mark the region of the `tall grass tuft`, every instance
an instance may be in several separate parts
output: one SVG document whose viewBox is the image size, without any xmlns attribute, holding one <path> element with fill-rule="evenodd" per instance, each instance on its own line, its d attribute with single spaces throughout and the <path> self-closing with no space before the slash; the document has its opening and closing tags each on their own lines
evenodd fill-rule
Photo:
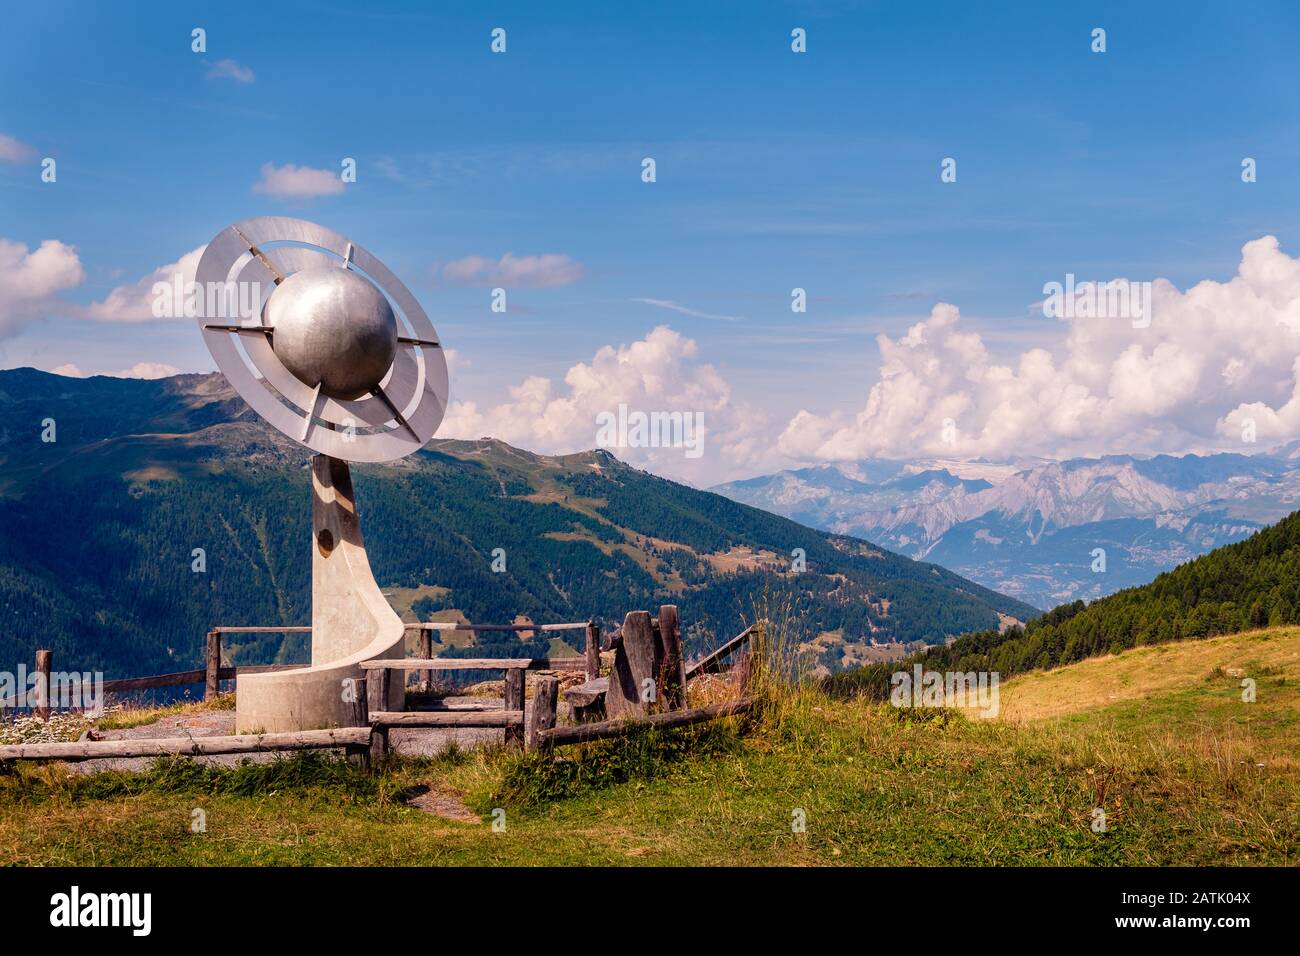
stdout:
<svg viewBox="0 0 1300 956">
<path fill-rule="evenodd" d="M 810 636 L 794 597 L 787 591 L 774 592 L 767 584 L 752 600 L 749 617 L 757 631 L 750 642 L 750 674 L 748 692 L 755 700 L 756 714 L 762 731 L 801 747 L 818 734 L 816 713 L 828 702 L 825 692 L 813 672 L 814 658 L 802 648 Z"/>
</svg>

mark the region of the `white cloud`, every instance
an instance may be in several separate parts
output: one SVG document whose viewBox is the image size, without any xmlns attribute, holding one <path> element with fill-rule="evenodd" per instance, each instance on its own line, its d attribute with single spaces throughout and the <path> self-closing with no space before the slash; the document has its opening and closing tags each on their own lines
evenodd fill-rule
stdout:
<svg viewBox="0 0 1300 956">
<path fill-rule="evenodd" d="M 0 337 L 15 333 L 27 322 L 44 316 L 49 309 L 57 304 L 57 295 L 64 290 L 77 286 L 84 280 L 84 273 L 76 249 L 56 240 L 44 240 L 35 251 L 20 242 L 0 238 Z"/>
<path fill-rule="evenodd" d="M 233 59 L 227 59 L 216 60 L 209 68 L 206 75 L 210 79 L 229 79 L 241 84 L 252 84 L 255 79 L 254 71 L 249 67 Z"/>
<path fill-rule="evenodd" d="M 178 374 L 181 370 L 169 364 L 156 362 L 139 362 L 128 369 L 98 373 L 94 374 L 123 378 L 154 379 L 167 377 Z M 86 373 L 77 365 L 73 363 L 67 363 L 53 369 L 51 374 L 82 378 L 89 377 L 90 373 Z"/>
<path fill-rule="evenodd" d="M 183 291 L 194 279 L 198 263 L 206 244 L 188 252 L 175 262 L 159 267 L 136 282 L 115 287 L 103 300 L 94 303 L 84 309 L 84 317 L 98 321 L 121 322 L 142 322 L 156 319 L 153 307 L 154 297 L 153 286 L 160 282 L 174 288 L 178 278 Z M 179 316 L 184 314 L 183 305 L 180 309 L 173 306 L 169 297 L 167 307 L 170 313 Z"/>
<path fill-rule="evenodd" d="M 36 151 L 33 147 L 6 134 L 0 132 L 0 162 L 20 163 L 28 161 L 36 155 Z"/>
<path fill-rule="evenodd" d="M 489 436 L 538 452 L 550 454 L 572 453 L 597 447 L 597 415 L 606 412 L 616 413 L 620 404 L 626 404 L 630 411 L 700 413 L 703 417 L 702 455 L 692 460 L 682 448 L 610 448 L 620 459 L 701 484 L 748 471 L 769 449 L 762 415 L 732 398 L 730 388 L 713 366 L 697 361 L 697 343 L 666 326 L 658 326 L 637 342 L 600 348 L 589 363 L 579 362 L 567 370 L 562 387 L 546 377 L 532 376 L 508 390 L 508 399 L 485 409 L 472 400 L 452 403 L 438 436 L 470 439 Z"/>
<path fill-rule="evenodd" d="M 459 370 L 471 367 L 473 363 L 461 353 L 458 349 L 448 348 L 442 350 L 447 363 L 449 375 L 453 375 Z"/>
<path fill-rule="evenodd" d="M 180 370 L 168 364 L 156 362 L 138 362 L 129 369 L 104 373 L 113 377 L 147 379 L 157 379 L 179 374 Z"/>
<path fill-rule="evenodd" d="M 518 257 L 508 251 L 498 260 L 477 256 L 470 256 L 447 263 L 442 270 L 444 278 L 456 284 L 472 286 L 516 288 L 541 288 L 565 286 L 581 280 L 585 270 L 582 264 L 563 254 L 547 254 Z"/>
<path fill-rule="evenodd" d="M 1249 452 L 1241 440 L 1244 418 L 1254 418 L 1260 441 L 1293 438 L 1300 430 L 1300 261 L 1280 251 L 1276 238 L 1269 236 L 1245 244 L 1237 276 L 1225 282 L 1204 280 L 1183 293 L 1163 278 L 1154 281 L 1151 326 L 1137 329 L 1128 318 L 1066 318 L 1059 348 L 1028 348 L 1011 365 L 995 362 L 978 333 L 963 331 L 957 307 L 942 303 L 898 340 L 880 335 L 881 373 L 855 417 L 801 411 L 791 419 L 778 444 L 784 454 L 803 459 L 848 460 L 872 457 L 1062 455 L 1113 452 L 1176 452 L 1234 445 Z"/>
<path fill-rule="evenodd" d="M 279 167 L 267 162 L 261 168 L 261 178 L 252 188 L 254 192 L 264 193 L 280 198 L 310 198 L 341 193 L 344 189 L 344 183 L 337 172 L 289 164 Z"/>
<path fill-rule="evenodd" d="M 681 305 L 675 301 L 651 298 L 634 298 L 629 301 L 655 306 L 690 316 L 705 319 L 723 321 L 736 321 L 740 318 L 736 316 L 709 313 L 689 308 Z"/>
</svg>

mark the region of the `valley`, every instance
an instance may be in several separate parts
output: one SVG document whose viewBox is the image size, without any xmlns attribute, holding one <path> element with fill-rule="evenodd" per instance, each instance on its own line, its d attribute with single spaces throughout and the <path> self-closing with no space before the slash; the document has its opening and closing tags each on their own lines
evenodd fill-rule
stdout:
<svg viewBox="0 0 1300 956">
<path fill-rule="evenodd" d="M 602 450 L 564 456 L 540 456 L 493 440 L 433 440 L 423 452 L 399 463 L 354 468 L 363 529 L 377 579 L 409 621 L 430 614 L 482 623 L 596 620 L 608 629 L 620 623 L 628 610 L 678 603 L 689 653 L 700 653 L 738 632 L 772 605 L 796 608 L 807 639 L 836 630 L 843 643 L 822 648 L 810 665 L 829 673 L 858 663 L 851 649 L 871 642 L 938 643 L 958 634 L 1032 616 L 1035 609 L 931 564 L 914 561 L 848 536 L 828 533 L 633 469 Z M 309 621 L 309 453 L 261 423 L 217 375 L 150 380 L 63 377 L 20 368 L 0 375 L 0 661 L 30 661 L 36 646 L 48 648 L 67 666 L 103 670 L 107 679 L 188 669 L 199 664 L 205 632 L 214 625 L 297 625 Z M 237 646 L 237 664 L 292 663 L 307 656 L 305 635 L 258 635 Z M 493 656 L 544 656 L 535 646 L 513 639 L 492 644 Z M 442 654 L 483 657 L 483 639 L 474 647 L 443 647 Z M 45 419 L 56 422 L 56 441 L 40 440 Z M 195 548 L 204 554 L 204 571 L 193 571 Z"/>
<path fill-rule="evenodd" d="M 1244 538 L 1300 507 L 1300 461 L 1294 444 L 1250 455 L 1231 453 L 1202 456 L 1113 456 L 1057 462 L 1037 459 L 1003 463 L 936 461 L 854 463 L 803 468 L 717 486 L 713 490 L 737 500 L 833 533 L 854 535 L 916 559 L 930 561 L 1043 610 L 1077 599 L 1089 600 L 1149 581 L 1159 574 L 1212 549 Z M 1105 562 L 1098 568 L 1098 548 Z"/>
</svg>

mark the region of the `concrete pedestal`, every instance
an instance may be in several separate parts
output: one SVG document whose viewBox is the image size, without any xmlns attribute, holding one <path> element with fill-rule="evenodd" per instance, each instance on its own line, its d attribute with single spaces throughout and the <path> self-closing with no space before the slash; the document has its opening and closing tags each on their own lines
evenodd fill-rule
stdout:
<svg viewBox="0 0 1300 956">
<path fill-rule="evenodd" d="M 405 626 L 386 601 L 372 575 L 362 537 L 349 470 L 346 462 L 324 454 L 312 458 L 313 487 L 312 592 L 312 667 L 300 670 L 242 676 L 237 682 L 236 733 L 295 731 L 345 726 L 350 722 L 349 679 L 362 679 L 361 660 L 404 657 Z M 395 679 L 388 706 L 399 709 L 404 705 L 400 681 Z"/>
</svg>

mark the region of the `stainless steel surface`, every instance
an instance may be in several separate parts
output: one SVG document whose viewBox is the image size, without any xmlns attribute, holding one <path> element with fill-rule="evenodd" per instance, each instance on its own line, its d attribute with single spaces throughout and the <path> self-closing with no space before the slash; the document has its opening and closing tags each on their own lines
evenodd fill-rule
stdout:
<svg viewBox="0 0 1300 956">
<path fill-rule="evenodd" d="M 388 371 L 396 354 L 398 334 L 396 318 L 386 298 L 373 284 L 355 272 L 341 268 L 311 268 L 294 273 L 279 284 L 265 305 L 264 322 L 273 329 L 272 348 L 275 355 L 290 372 L 313 389 L 318 385 L 327 397 L 344 400 L 356 400 L 373 392 Z"/>
<path fill-rule="evenodd" d="M 448 392 L 447 368 L 436 331 L 414 297 L 395 275 L 364 249 L 318 224 L 284 217 L 260 217 L 226 228 L 207 245 L 196 272 L 197 283 L 259 283 L 261 295 L 260 321 L 232 322 L 230 316 L 199 316 L 198 325 L 218 367 L 244 399 L 276 428 L 313 450 L 343 459 L 376 462 L 396 459 L 414 452 L 432 437 L 445 414 Z"/>
</svg>

